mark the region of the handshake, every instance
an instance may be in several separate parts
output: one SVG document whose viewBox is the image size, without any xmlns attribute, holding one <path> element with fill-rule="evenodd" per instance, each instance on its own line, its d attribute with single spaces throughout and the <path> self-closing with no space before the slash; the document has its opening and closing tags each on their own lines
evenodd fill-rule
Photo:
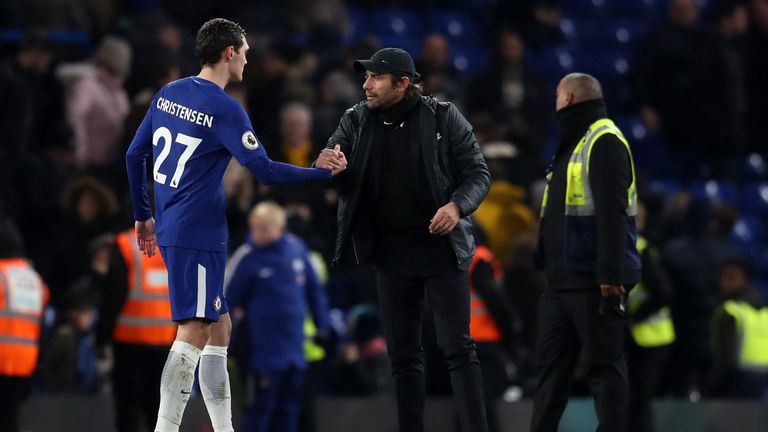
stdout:
<svg viewBox="0 0 768 432">
<path fill-rule="evenodd" d="M 331 170 L 331 175 L 334 176 L 345 170 L 347 167 L 347 161 L 345 155 L 340 149 L 340 145 L 336 144 L 333 149 L 323 149 L 315 163 L 316 168 L 323 168 Z"/>
</svg>

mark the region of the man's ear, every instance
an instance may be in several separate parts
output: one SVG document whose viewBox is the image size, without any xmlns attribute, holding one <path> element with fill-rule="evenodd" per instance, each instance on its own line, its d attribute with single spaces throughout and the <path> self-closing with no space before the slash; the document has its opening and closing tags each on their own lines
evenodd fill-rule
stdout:
<svg viewBox="0 0 768 432">
<path fill-rule="evenodd" d="M 575 97 L 573 92 L 567 92 L 566 95 L 566 99 L 567 103 L 566 106 L 569 106 L 573 104 L 574 102 Z"/>
<path fill-rule="evenodd" d="M 234 56 L 234 46 L 228 46 L 225 50 L 224 54 L 225 56 L 225 60 L 227 61 L 231 60 Z"/>
<path fill-rule="evenodd" d="M 410 83 L 410 78 L 406 76 L 404 76 L 399 79 L 397 84 L 398 88 L 403 90 L 407 89 L 407 88 Z"/>
</svg>

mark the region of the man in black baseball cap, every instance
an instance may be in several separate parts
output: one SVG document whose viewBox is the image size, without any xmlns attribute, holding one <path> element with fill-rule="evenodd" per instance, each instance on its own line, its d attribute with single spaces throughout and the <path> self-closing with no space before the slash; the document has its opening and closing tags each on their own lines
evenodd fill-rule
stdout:
<svg viewBox="0 0 768 432">
<path fill-rule="evenodd" d="M 408 76 L 412 81 L 419 78 L 420 74 L 416 72 L 413 59 L 408 52 L 398 48 L 384 48 L 374 53 L 370 60 L 358 60 L 354 62 L 353 66 L 355 70 L 361 72 L 370 71 L 377 74 L 390 74 L 398 76 Z"/>
<path fill-rule="evenodd" d="M 490 175 L 470 125 L 454 105 L 423 95 L 412 58 L 405 50 L 385 47 L 367 60 L 356 60 L 353 67 L 363 74 L 366 100 L 348 109 L 315 164 L 319 167 L 331 167 L 340 154 L 350 155 L 349 168 L 339 181 L 338 235 L 334 262 L 340 265 L 373 263 L 376 267 L 381 316 L 394 379 L 398 413 L 399 432 L 424 432 L 425 385 L 423 351 L 421 345 L 422 307 L 426 295 L 434 311 L 437 341 L 444 350 L 462 432 L 487 432 L 488 428 L 483 401 L 480 366 L 469 330 L 469 282 L 468 269 L 475 247 L 469 217 L 489 191 Z"/>
</svg>

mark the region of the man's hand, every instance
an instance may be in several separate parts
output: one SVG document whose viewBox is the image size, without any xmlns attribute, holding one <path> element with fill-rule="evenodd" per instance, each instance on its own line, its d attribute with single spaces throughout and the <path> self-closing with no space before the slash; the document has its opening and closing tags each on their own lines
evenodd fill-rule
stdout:
<svg viewBox="0 0 768 432">
<path fill-rule="evenodd" d="M 615 296 L 624 295 L 625 291 L 624 286 L 620 285 L 610 285 L 600 284 L 601 293 L 602 297 L 611 297 Z"/>
<path fill-rule="evenodd" d="M 315 164 L 316 167 L 320 168 L 331 169 L 333 177 L 343 171 L 347 168 L 347 161 L 344 153 L 340 150 L 340 146 L 338 144 L 332 149 L 323 149 L 320 154 Z"/>
<path fill-rule="evenodd" d="M 143 253 L 149 257 L 155 256 L 156 250 L 156 242 L 155 223 L 154 218 L 150 218 L 144 221 L 135 221 L 135 227 L 138 247 Z"/>
<path fill-rule="evenodd" d="M 621 317 L 625 317 L 626 309 L 624 297 L 625 291 L 624 286 L 620 285 L 611 285 L 601 284 L 600 286 L 602 298 L 601 299 L 598 311 L 600 315 L 605 315 L 607 312 L 612 311 Z"/>
<path fill-rule="evenodd" d="M 450 202 L 440 208 L 439 208 L 433 217 L 430 221 L 429 230 L 430 234 L 445 235 L 451 232 L 458 222 L 460 218 L 460 212 L 455 203 Z"/>
</svg>

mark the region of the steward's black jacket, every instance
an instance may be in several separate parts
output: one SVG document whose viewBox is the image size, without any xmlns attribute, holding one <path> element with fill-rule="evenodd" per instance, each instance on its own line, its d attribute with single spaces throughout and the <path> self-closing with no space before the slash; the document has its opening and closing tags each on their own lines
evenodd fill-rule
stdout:
<svg viewBox="0 0 768 432">
<path fill-rule="evenodd" d="M 594 271 L 576 271 L 568 268 L 565 246 L 565 202 L 568 162 L 575 148 L 593 122 L 607 117 L 604 101 L 600 99 L 581 102 L 558 111 L 556 117 L 561 139 L 551 166 L 552 176 L 549 185 L 548 198 L 544 216 L 541 220 L 536 256 L 536 265 L 545 270 L 549 287 L 554 290 L 593 289 L 600 284 L 632 286 L 640 281 L 640 269 L 625 269 L 627 251 L 635 247 L 628 244 L 635 238 L 628 227 L 634 228 L 634 220 L 626 215 L 628 189 L 632 181 L 630 156 L 624 144 L 614 134 L 605 134 L 594 143 L 589 168 L 589 180 L 595 205 L 596 239 L 584 239 L 573 246 L 580 247 L 591 244 L 597 249 L 591 252 L 596 258 Z"/>
</svg>

